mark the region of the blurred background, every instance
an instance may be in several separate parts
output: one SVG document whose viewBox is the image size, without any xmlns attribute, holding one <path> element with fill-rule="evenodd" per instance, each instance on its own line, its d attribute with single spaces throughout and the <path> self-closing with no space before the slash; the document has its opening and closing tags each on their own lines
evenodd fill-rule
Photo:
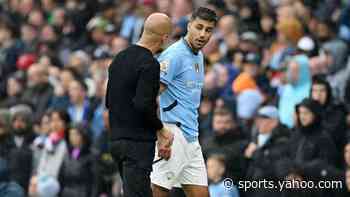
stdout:
<svg viewBox="0 0 350 197">
<path fill-rule="evenodd" d="M 192 11 L 199 6 L 205 6 L 215 10 L 220 19 L 210 41 L 203 50 L 206 67 L 205 82 L 199 114 L 200 128 L 200 141 L 207 162 L 210 194 L 214 197 L 231 196 L 263 197 L 268 196 L 285 196 L 306 195 L 301 191 L 272 192 L 265 188 L 244 192 L 237 184 L 239 180 L 339 180 L 343 185 L 342 189 L 323 190 L 305 196 L 349 196 L 350 186 L 350 114 L 350 0 L 0 0 L 0 196 L 4 196 L 7 191 L 34 197 L 60 196 L 65 197 L 122 196 L 122 183 L 109 153 L 108 138 L 109 131 L 108 116 L 104 101 L 109 64 L 118 52 L 137 42 L 142 31 L 145 18 L 153 12 L 163 12 L 171 17 L 174 29 L 170 42 L 174 42 L 186 34 L 187 24 Z M 237 186 L 227 190 L 223 184 L 223 178 L 231 178 Z M 174 189 L 171 196 L 184 196 L 182 189 Z"/>
</svg>

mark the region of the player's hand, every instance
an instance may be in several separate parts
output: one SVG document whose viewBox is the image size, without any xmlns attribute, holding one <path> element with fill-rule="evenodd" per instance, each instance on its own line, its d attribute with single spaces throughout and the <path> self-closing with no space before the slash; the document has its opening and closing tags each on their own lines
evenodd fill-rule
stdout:
<svg viewBox="0 0 350 197">
<path fill-rule="evenodd" d="M 257 149 L 257 145 L 254 143 L 250 143 L 246 149 L 245 150 L 244 154 L 246 158 L 251 158 L 253 154 L 256 150 Z"/>
<path fill-rule="evenodd" d="M 164 128 L 163 129 L 158 131 L 157 134 L 157 140 L 158 152 L 158 156 L 163 158 L 167 160 L 170 158 L 171 152 L 171 146 L 173 142 L 174 138 L 174 137 L 173 133 L 168 130 L 169 129 Z"/>
<path fill-rule="evenodd" d="M 166 128 L 164 126 L 162 129 L 157 132 L 157 138 L 158 142 L 159 142 L 166 147 L 170 147 L 172 145 L 174 138 L 174 134 Z"/>
<path fill-rule="evenodd" d="M 162 158 L 166 160 L 169 160 L 171 155 L 171 147 L 167 147 L 169 148 L 163 146 L 158 143 L 158 157 Z"/>
</svg>

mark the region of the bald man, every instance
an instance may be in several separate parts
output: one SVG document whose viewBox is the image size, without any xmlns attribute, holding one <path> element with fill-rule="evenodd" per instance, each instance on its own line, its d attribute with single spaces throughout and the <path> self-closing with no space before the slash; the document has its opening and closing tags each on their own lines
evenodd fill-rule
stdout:
<svg viewBox="0 0 350 197">
<path fill-rule="evenodd" d="M 157 116 L 157 106 L 156 99 L 159 90 L 160 72 L 160 65 L 153 55 L 166 43 L 171 32 L 171 22 L 168 16 L 160 13 L 154 13 L 147 18 L 144 25 L 144 30 L 138 43 L 130 46 L 116 55 L 113 60 L 109 68 L 109 78 L 107 87 L 106 102 L 106 106 L 109 111 L 109 118 L 111 129 L 110 135 L 112 156 L 118 165 L 123 181 L 123 189 L 125 197 L 152 197 L 150 178 L 150 174 L 154 157 L 156 140 L 158 141 L 159 156 L 167 160 L 170 155 L 170 148 L 173 138 L 173 134 L 164 128 L 162 123 Z"/>
</svg>

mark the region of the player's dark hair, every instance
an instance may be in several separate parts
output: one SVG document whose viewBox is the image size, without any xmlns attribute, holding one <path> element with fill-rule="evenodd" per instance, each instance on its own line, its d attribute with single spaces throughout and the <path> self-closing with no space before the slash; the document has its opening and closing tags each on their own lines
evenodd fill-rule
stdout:
<svg viewBox="0 0 350 197">
<path fill-rule="evenodd" d="M 216 24 L 218 20 L 216 13 L 212 10 L 208 8 L 204 7 L 200 7 L 197 9 L 192 13 L 191 20 L 192 21 L 198 18 L 206 21 L 213 22 Z"/>
</svg>

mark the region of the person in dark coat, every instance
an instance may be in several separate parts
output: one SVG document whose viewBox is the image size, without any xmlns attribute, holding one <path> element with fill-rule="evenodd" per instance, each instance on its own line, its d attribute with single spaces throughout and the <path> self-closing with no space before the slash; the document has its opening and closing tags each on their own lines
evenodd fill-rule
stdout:
<svg viewBox="0 0 350 197">
<path fill-rule="evenodd" d="M 3 197 L 25 197 L 25 194 L 23 188 L 15 182 L 10 181 L 9 177 L 9 173 L 8 164 L 4 159 L 0 157 L 0 196 Z"/>
<path fill-rule="evenodd" d="M 9 20 L 9 18 L 2 15 L 1 17 L 0 26 L 0 30 L 2 33 L 2 37 L 0 41 L 0 55 L 1 53 L 0 62 L 0 98 L 4 98 L 6 94 L 6 82 L 8 78 L 12 73 L 16 71 L 16 62 L 22 51 L 22 46 L 21 44 L 15 37 L 16 28 L 13 22 L 14 21 Z"/>
<path fill-rule="evenodd" d="M 165 42 L 171 31 L 171 22 L 166 15 L 154 13 L 149 16 L 144 23 L 144 30 L 139 42 L 118 53 L 114 58 L 108 69 L 108 79 L 106 95 L 106 107 L 109 111 L 109 117 L 111 129 L 110 138 L 112 157 L 117 163 L 123 182 L 123 190 L 125 196 L 152 196 L 150 175 L 152 170 L 152 166 L 155 155 L 156 139 L 159 152 L 158 156 L 166 159 L 170 159 L 170 146 L 174 138 L 172 133 L 164 127 L 157 115 L 157 104 L 156 99 L 159 92 L 160 85 L 159 81 L 160 69 L 160 63 L 154 58 L 154 54 L 158 51 Z"/>
<path fill-rule="evenodd" d="M 330 85 L 328 81 L 322 76 L 314 76 L 313 78 L 311 92 L 311 98 L 319 102 L 323 108 L 322 119 L 322 123 L 321 121 L 322 126 L 328 133 L 332 138 L 335 144 L 339 154 L 337 154 L 338 158 L 337 159 L 338 165 L 336 166 L 341 167 L 342 160 L 344 151 L 344 147 L 346 143 L 346 135 L 347 131 L 346 120 L 346 114 L 347 114 L 345 106 L 341 102 L 336 102 L 332 95 L 332 90 Z"/>
<path fill-rule="evenodd" d="M 29 107 L 25 105 L 18 105 L 11 108 L 10 111 L 12 111 L 12 116 L 10 136 L 10 142 L 8 143 L 14 144 L 8 153 L 9 155 L 8 159 L 10 171 L 10 179 L 16 182 L 22 186 L 26 191 L 29 184 L 30 177 L 32 172 L 33 152 L 31 148 L 31 144 L 35 138 L 35 135 L 32 128 L 32 117 L 33 113 Z"/>
<path fill-rule="evenodd" d="M 8 78 L 6 86 L 7 86 L 6 91 L 7 95 L 4 100 L 1 100 L 0 103 L 0 108 L 10 108 L 16 105 L 24 103 L 21 97 L 25 86 L 24 73 L 20 71 L 17 71 Z"/>
<path fill-rule="evenodd" d="M 49 73 L 48 74 L 48 69 L 44 66 L 40 64 L 34 64 L 28 69 L 27 84 L 28 86 L 23 93 L 22 98 L 25 103 L 29 103 L 34 108 L 33 121 L 37 122 L 40 121 L 41 116 L 46 112 L 48 106 L 51 99 L 53 95 L 53 88 L 48 81 Z"/>
<path fill-rule="evenodd" d="M 68 133 L 69 144 L 68 145 L 68 153 L 65 157 L 60 171 L 59 181 L 61 184 L 61 188 L 62 188 L 60 196 L 63 197 L 89 197 L 93 196 L 93 191 L 95 184 L 95 170 L 94 163 L 95 159 L 93 155 L 90 150 L 91 141 L 86 128 L 82 125 L 78 125 L 71 128 Z"/>
<path fill-rule="evenodd" d="M 295 180 L 314 181 L 315 185 L 319 180 L 331 180 L 332 173 L 329 169 L 333 168 L 336 163 L 336 148 L 331 138 L 321 125 L 322 115 L 322 106 L 317 101 L 307 98 L 296 106 L 296 113 L 297 123 L 296 130 L 293 134 L 289 143 L 286 154 L 289 158 L 287 176 L 283 175 L 283 177 L 287 177 L 288 180 Z M 288 195 L 295 196 L 297 191 L 310 197 L 316 197 L 330 196 L 329 191 L 325 190 L 320 190 L 308 189 L 306 190 L 296 190 L 289 191 Z M 282 176 L 281 172 L 280 176 Z"/>
<path fill-rule="evenodd" d="M 206 141 L 202 142 L 203 148 L 203 153 L 205 157 L 207 157 L 212 154 L 216 153 L 225 155 L 227 162 L 227 176 L 231 178 L 236 181 L 243 177 L 244 173 L 243 164 L 243 155 L 242 155 L 244 144 L 246 144 L 245 139 L 238 125 L 234 119 L 232 113 L 228 109 L 224 108 L 220 109 L 220 108 L 214 112 L 213 119 L 213 130 L 214 136 Z"/>
<path fill-rule="evenodd" d="M 8 153 L 9 153 L 11 149 L 13 149 L 15 145 L 13 141 L 11 141 L 9 117 L 10 117 L 9 111 L 8 110 L 4 110 L 0 112 L 0 157 L 6 160 L 8 160 L 10 156 Z"/>
<path fill-rule="evenodd" d="M 278 111 L 276 107 L 272 106 L 264 106 L 258 110 L 256 122 L 258 133 L 252 140 L 252 141 L 248 146 L 245 151 L 245 155 L 248 160 L 248 169 L 246 175 L 246 180 L 257 181 L 265 179 L 270 181 L 274 181 L 277 185 L 278 178 L 278 174 L 276 171 L 277 167 L 275 161 L 281 158 L 283 154 L 283 151 L 281 151 L 281 147 L 285 146 L 288 142 L 290 135 L 290 130 L 284 125 L 279 122 Z M 278 192 L 267 188 L 259 188 L 256 190 L 247 191 L 246 197 L 255 197 L 274 196 L 279 197 L 280 195 Z"/>
</svg>

